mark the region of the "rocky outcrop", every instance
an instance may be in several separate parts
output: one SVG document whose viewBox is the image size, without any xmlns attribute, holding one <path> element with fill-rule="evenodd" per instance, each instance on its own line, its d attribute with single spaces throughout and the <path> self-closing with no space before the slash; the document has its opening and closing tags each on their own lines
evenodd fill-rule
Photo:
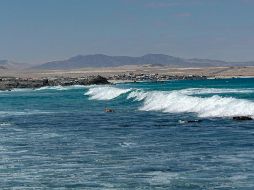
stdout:
<svg viewBox="0 0 254 190">
<path fill-rule="evenodd" d="M 62 77 L 58 78 L 54 78 L 34 79 L 30 79 L 32 78 L 27 79 L 10 77 L 6 77 L 0 78 L 0 90 L 10 90 L 16 88 L 38 88 L 46 86 L 61 86 L 80 85 L 84 85 L 103 84 L 109 84 L 108 80 L 107 79 L 103 77 L 98 75 L 99 76 L 92 76 L 81 78 L 68 78 Z"/>
<path fill-rule="evenodd" d="M 109 108 L 105 108 L 104 111 L 104 112 L 111 113 L 116 112 L 114 110 Z"/>
<path fill-rule="evenodd" d="M 81 85 L 85 85 L 98 84 L 96 85 L 103 84 L 109 84 L 108 80 L 105 78 L 99 75 L 95 77 L 89 77 L 91 78 L 84 79 L 81 81 L 79 81 L 83 84 Z"/>
</svg>

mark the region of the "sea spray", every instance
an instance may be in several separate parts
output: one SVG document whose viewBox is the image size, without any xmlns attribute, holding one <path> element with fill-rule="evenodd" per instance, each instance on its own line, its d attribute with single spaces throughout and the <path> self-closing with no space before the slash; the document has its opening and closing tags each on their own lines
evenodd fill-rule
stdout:
<svg viewBox="0 0 254 190">
<path fill-rule="evenodd" d="M 138 109 L 145 111 L 159 111 L 173 113 L 179 113 L 188 112 L 197 113 L 199 117 L 230 117 L 240 115 L 254 116 L 254 102 L 247 100 L 239 99 L 228 97 L 223 97 L 216 95 L 209 97 L 204 98 L 185 95 L 179 92 L 164 92 L 160 91 L 148 92 L 143 92 L 145 93 L 139 92 L 134 91 L 129 94 L 128 99 L 133 98 L 137 101 L 144 100 L 143 106 Z"/>
<path fill-rule="evenodd" d="M 93 100 L 110 100 L 115 98 L 121 95 L 122 94 L 126 93 L 132 90 L 130 89 L 123 89 L 107 86 L 101 86 L 97 87 L 93 87 L 89 88 L 88 92 L 87 92 L 84 94 L 90 96 L 90 99 Z"/>
<path fill-rule="evenodd" d="M 158 111 L 172 113 L 196 113 L 200 117 L 230 117 L 242 115 L 254 117 L 254 102 L 249 100 L 233 98 L 231 97 L 223 97 L 218 95 L 214 95 L 210 97 L 199 97 L 193 96 L 199 94 L 208 94 L 235 93 L 238 91 L 241 93 L 249 93 L 253 92 L 253 89 L 224 89 L 204 88 L 191 88 L 179 90 L 165 91 L 146 91 L 142 89 L 124 89 L 113 87 L 100 87 L 102 86 L 89 88 L 89 90 L 84 94 L 90 96 L 90 100 L 111 100 L 123 94 L 128 93 L 127 99 L 131 99 L 134 101 L 143 101 L 143 105 L 138 109 L 144 111 Z"/>
</svg>

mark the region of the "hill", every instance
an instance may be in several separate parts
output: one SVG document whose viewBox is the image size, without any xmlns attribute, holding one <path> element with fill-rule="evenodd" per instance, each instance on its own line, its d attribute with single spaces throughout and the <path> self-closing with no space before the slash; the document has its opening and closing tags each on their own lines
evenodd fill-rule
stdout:
<svg viewBox="0 0 254 190">
<path fill-rule="evenodd" d="M 30 64 L 24 63 L 19 63 L 7 60 L 0 60 L 0 69 L 4 69 L 15 70 L 19 70 L 26 69 L 32 66 L 28 65 Z"/>
<path fill-rule="evenodd" d="M 143 56 L 138 57 L 124 56 L 110 56 L 102 54 L 96 54 L 92 55 L 78 55 L 65 60 L 54 61 L 48 62 L 31 68 L 34 69 L 59 70 L 63 70 L 76 69 L 91 67 L 97 68 L 102 67 L 113 67 L 131 65 L 141 65 L 162 66 L 166 66 L 179 68 L 188 67 L 207 67 L 230 66 L 254 66 L 254 62 L 229 62 L 217 60 L 203 59 L 186 59 L 172 56 L 163 54 L 147 54 Z M 9 64 L 12 65 L 14 64 Z"/>
</svg>

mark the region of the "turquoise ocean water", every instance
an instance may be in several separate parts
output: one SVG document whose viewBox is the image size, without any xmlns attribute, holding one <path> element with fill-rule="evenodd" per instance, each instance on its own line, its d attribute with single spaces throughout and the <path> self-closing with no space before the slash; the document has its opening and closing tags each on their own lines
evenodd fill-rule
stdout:
<svg viewBox="0 0 254 190">
<path fill-rule="evenodd" d="M 85 87 L 79 86 L 42 88 L 34 90 L 28 89 L 19 89 L 9 92 L 0 92 L 0 189 L 130 189 L 170 189 L 174 190 L 195 189 L 235 189 L 254 190 L 254 121 L 237 122 L 230 119 L 234 116 L 246 115 L 254 117 L 254 79 L 219 79 L 217 80 L 152 82 L 146 83 L 129 83 L 106 86 L 95 86 Z M 105 108 L 115 109 L 115 113 L 104 113 Z M 189 123 L 183 122 L 190 120 L 199 120 L 199 122 Z"/>
</svg>

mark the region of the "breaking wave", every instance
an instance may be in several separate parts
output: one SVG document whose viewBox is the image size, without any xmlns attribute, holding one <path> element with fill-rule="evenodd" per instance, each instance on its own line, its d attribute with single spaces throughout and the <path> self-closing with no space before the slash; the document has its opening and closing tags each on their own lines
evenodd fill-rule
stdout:
<svg viewBox="0 0 254 190">
<path fill-rule="evenodd" d="M 250 116 L 254 118 L 254 102 L 249 100 L 233 98 L 231 97 L 224 97 L 214 94 L 229 93 L 249 93 L 254 92 L 250 89 L 215 89 L 188 89 L 169 91 L 145 91 L 141 89 L 123 89 L 112 87 L 91 87 L 85 95 L 89 95 L 91 100 L 110 100 L 115 98 L 123 94 L 128 94 L 127 99 L 135 101 L 142 101 L 143 105 L 138 109 L 144 111 L 158 111 L 172 113 L 196 113 L 200 117 L 221 117 L 246 116 Z M 196 94 L 212 94 L 214 95 L 210 97 L 200 97 L 192 96 Z"/>
<path fill-rule="evenodd" d="M 173 113 L 179 113 L 188 112 L 197 113 L 199 117 L 230 117 L 234 116 L 245 115 L 254 117 L 254 102 L 246 100 L 227 97 L 223 97 L 216 95 L 209 97 L 204 98 L 185 95 L 179 92 L 152 92 L 132 91 L 128 96 L 129 99 L 133 99 L 137 101 L 142 101 L 143 99 L 144 103 L 140 110 L 147 111 L 159 111 Z"/>
<path fill-rule="evenodd" d="M 99 87 L 93 87 L 89 88 L 88 92 L 87 92 L 84 94 L 90 96 L 90 99 L 93 100 L 110 100 L 115 98 L 132 90 L 130 89 L 121 89 L 113 87 L 106 86 L 102 87 L 101 86 Z"/>
</svg>

